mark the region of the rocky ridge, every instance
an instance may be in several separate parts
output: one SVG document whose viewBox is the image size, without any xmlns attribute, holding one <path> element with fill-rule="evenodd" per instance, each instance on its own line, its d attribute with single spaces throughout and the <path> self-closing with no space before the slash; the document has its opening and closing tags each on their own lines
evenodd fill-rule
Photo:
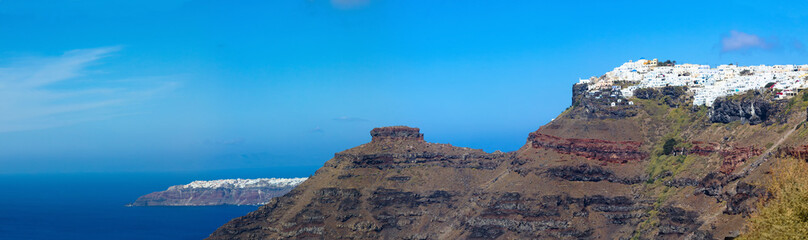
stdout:
<svg viewBox="0 0 808 240">
<path fill-rule="evenodd" d="M 274 199 L 254 212 L 225 224 L 211 235 L 210 239 L 604 239 L 721 239 L 738 236 L 759 198 L 765 196 L 764 185 L 775 161 L 788 157 L 804 158 L 808 128 L 803 128 L 808 102 L 799 97 L 780 103 L 771 102 L 764 119 L 760 109 L 728 122 L 716 121 L 712 116 L 728 110 L 720 103 L 708 109 L 691 105 L 692 98 L 676 88 L 642 92 L 629 99 L 610 92 L 592 94 L 573 87 L 573 106 L 548 124 L 529 134 L 525 145 L 517 151 L 488 153 L 480 150 L 426 142 L 419 129 L 399 126 L 372 129 L 371 142 L 338 153 L 309 179 L 286 195 Z M 611 107 L 619 98 L 623 105 Z"/>
</svg>

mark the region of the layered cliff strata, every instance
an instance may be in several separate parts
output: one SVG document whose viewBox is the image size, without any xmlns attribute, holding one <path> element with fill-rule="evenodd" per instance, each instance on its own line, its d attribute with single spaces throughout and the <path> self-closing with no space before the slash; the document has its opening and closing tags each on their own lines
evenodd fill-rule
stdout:
<svg viewBox="0 0 808 240">
<path fill-rule="evenodd" d="M 749 160 L 762 154 L 763 150 L 755 145 L 745 146 L 740 146 L 724 145 L 714 142 L 709 142 L 693 141 L 690 148 L 684 150 L 688 154 L 693 154 L 701 156 L 709 156 L 712 154 L 717 153 L 722 162 L 719 171 L 726 174 L 730 174 L 739 166 Z"/>
<path fill-rule="evenodd" d="M 568 169 L 561 165 L 536 171 L 536 174 L 522 176 L 511 171 L 519 165 L 535 166 L 530 163 L 519 163 L 519 153 L 487 153 L 480 150 L 424 142 L 414 128 L 374 128 L 372 142 L 337 154 L 322 167 L 313 178 L 286 195 L 275 199 L 255 212 L 230 222 L 211 235 L 211 239 L 259 239 L 263 238 L 322 239 L 358 239 L 381 238 L 427 239 L 558 238 L 596 238 L 628 231 L 648 217 L 648 210 L 652 209 L 653 199 L 632 194 L 632 185 L 646 180 L 638 176 L 633 178 L 624 176 L 604 167 L 584 165 Z M 617 142 L 584 140 L 584 147 L 571 148 L 586 152 L 579 155 L 569 151 L 558 151 L 539 146 L 533 150 L 566 154 L 596 164 L 607 160 L 619 165 L 628 162 L 614 156 L 616 150 L 626 150 Z M 637 164 L 646 155 L 637 149 L 638 144 L 629 144 L 631 162 Z M 599 186 L 586 191 L 570 191 L 572 186 L 585 186 L 590 184 Z M 386 132 L 395 137 L 375 138 L 378 132 Z M 406 133 L 388 133 L 397 129 Z"/>
<path fill-rule="evenodd" d="M 308 178 L 261 178 L 259 179 L 227 179 L 207 181 L 195 181 L 189 184 L 172 186 L 164 191 L 154 192 L 140 197 L 134 202 L 129 206 L 201 206 L 224 205 L 259 205 L 266 204 L 271 199 L 275 197 L 282 196 L 307 179 Z"/>
<path fill-rule="evenodd" d="M 793 97 L 789 106 L 800 110 L 780 111 L 771 124 L 713 123 L 706 109 L 693 108 L 691 103 L 665 102 L 676 89 L 666 92 L 647 93 L 660 95 L 625 106 L 633 114 L 609 113 L 587 112 L 585 104 L 574 107 L 528 136 L 526 144 L 515 152 L 485 152 L 481 150 L 427 142 L 417 128 L 389 127 L 372 129 L 370 142 L 336 154 L 310 179 L 285 195 L 274 199 L 254 212 L 225 224 L 211 235 L 210 239 L 578 239 L 720 239 L 738 236 L 760 198 L 765 198 L 766 179 L 778 157 L 802 157 L 806 147 L 780 147 L 783 142 L 795 146 L 807 145 L 801 136 L 808 135 L 808 129 L 797 128 L 806 117 L 803 108 L 808 102 Z M 575 101 L 586 101 L 580 88 Z M 664 151 L 667 142 L 671 142 L 672 151 Z M 609 111 L 599 105 L 597 111 Z"/>
<path fill-rule="evenodd" d="M 546 148 L 561 153 L 568 154 L 572 154 L 600 161 L 616 163 L 625 163 L 631 161 L 639 161 L 647 158 L 648 154 L 640 150 L 642 143 L 634 141 L 611 141 L 596 139 L 586 139 L 564 138 L 543 134 L 538 132 L 534 132 L 529 135 L 528 140 L 534 148 Z"/>
</svg>

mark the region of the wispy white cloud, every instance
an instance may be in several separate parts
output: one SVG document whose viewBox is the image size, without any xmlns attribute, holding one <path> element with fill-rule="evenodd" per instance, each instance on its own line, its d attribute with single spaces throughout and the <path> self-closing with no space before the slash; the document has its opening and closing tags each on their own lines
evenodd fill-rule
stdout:
<svg viewBox="0 0 808 240">
<path fill-rule="evenodd" d="M 146 97 L 175 88 L 176 84 L 169 81 L 152 84 L 146 87 L 131 88 L 124 84 L 115 84 L 115 81 L 103 81 L 91 79 L 88 68 L 98 63 L 102 59 L 120 50 L 120 47 L 106 47 L 102 48 L 86 49 L 69 51 L 60 56 L 50 57 L 37 57 L 13 60 L 5 66 L 0 66 L 0 132 L 19 131 L 54 127 L 89 121 L 95 121 L 132 114 L 122 110 L 121 106 Z M 79 81 L 82 84 L 72 84 Z"/>
<path fill-rule="evenodd" d="M 770 49 L 774 45 L 770 42 L 757 35 L 753 34 L 746 33 L 734 30 L 732 30 L 728 36 L 722 37 L 721 42 L 721 46 L 722 52 L 740 51 L 745 50 L 756 48 L 763 49 Z"/>
</svg>

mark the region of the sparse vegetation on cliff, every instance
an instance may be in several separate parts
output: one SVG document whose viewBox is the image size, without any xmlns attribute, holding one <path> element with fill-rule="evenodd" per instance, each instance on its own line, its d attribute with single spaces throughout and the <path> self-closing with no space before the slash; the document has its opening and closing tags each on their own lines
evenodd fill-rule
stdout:
<svg viewBox="0 0 808 240">
<path fill-rule="evenodd" d="M 760 202 L 758 211 L 753 214 L 747 226 L 747 232 L 739 239 L 804 239 L 808 234 L 808 175 L 804 174 L 808 171 L 808 163 L 794 159 L 783 159 L 777 167 L 778 171 L 772 173 L 771 181 L 766 184 L 769 198 Z"/>
</svg>

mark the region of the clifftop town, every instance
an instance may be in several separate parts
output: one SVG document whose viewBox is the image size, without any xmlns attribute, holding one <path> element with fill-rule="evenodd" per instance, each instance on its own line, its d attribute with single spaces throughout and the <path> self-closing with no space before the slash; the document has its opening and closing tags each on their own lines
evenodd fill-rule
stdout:
<svg viewBox="0 0 808 240">
<path fill-rule="evenodd" d="M 687 87 L 689 92 L 693 97 L 693 104 L 711 106 L 717 98 L 743 93 L 749 90 L 756 90 L 767 88 L 775 90 L 778 98 L 782 99 L 798 95 L 798 91 L 808 87 L 808 65 L 777 65 L 769 66 L 765 65 L 753 66 L 721 65 L 713 69 L 709 65 L 689 64 L 676 64 L 675 61 L 660 62 L 656 59 L 651 60 L 641 59 L 636 61 L 629 61 L 599 77 L 591 77 L 587 79 L 580 79 L 578 84 L 587 85 L 587 91 L 618 90 L 626 98 L 633 96 L 636 90 L 644 88 L 659 88 L 669 86 L 680 86 Z"/>
</svg>

